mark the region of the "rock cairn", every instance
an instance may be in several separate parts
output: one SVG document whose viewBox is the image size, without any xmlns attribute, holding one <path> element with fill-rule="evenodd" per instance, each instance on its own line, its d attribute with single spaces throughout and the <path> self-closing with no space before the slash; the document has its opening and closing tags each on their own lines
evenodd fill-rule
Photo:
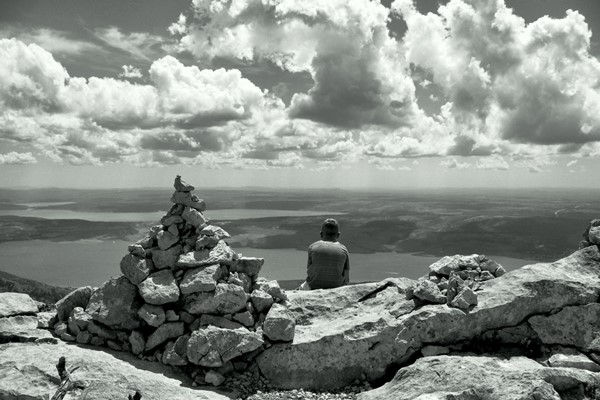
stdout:
<svg viewBox="0 0 600 400">
<path fill-rule="evenodd" d="M 579 245 L 579 250 L 593 245 L 600 245 L 600 219 L 594 219 L 589 223 L 587 228 L 583 234 L 583 239 Z"/>
<path fill-rule="evenodd" d="M 79 288 L 57 303 L 57 321 L 54 325 L 54 333 L 63 340 L 109 347 L 114 350 L 131 352 L 141 358 L 181 367 L 192 376 L 197 384 L 221 385 L 229 373 L 244 371 L 252 366 L 254 358 L 274 342 L 288 342 L 294 339 L 295 320 L 284 304 L 288 298 L 277 282 L 257 277 L 265 260 L 261 258 L 243 257 L 232 250 L 225 241 L 231 237 L 223 228 L 211 224 L 205 215 L 206 203 L 191 192 L 195 189 L 177 176 L 174 183 L 175 191 L 170 199 L 174 204 L 157 225 L 151 227 L 146 237 L 128 246 L 128 254 L 124 256 L 120 264 L 122 275 L 111 279 L 95 290 L 89 287 Z"/>
<path fill-rule="evenodd" d="M 446 256 L 429 266 L 429 275 L 421 279 L 411 288 L 406 293 L 407 299 L 417 299 L 424 303 L 443 304 L 462 309 L 468 309 L 477 304 L 477 296 L 476 291 L 482 282 L 504 275 L 506 271 L 501 265 L 483 255 L 474 254 L 466 256 L 462 255 Z"/>
</svg>

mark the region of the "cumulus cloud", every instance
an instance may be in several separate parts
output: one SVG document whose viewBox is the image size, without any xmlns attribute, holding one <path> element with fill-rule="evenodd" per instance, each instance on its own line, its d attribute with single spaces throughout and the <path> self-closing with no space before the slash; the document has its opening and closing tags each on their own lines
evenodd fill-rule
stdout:
<svg viewBox="0 0 600 400">
<path fill-rule="evenodd" d="M 135 67 L 131 65 L 123 65 L 122 68 L 122 72 L 117 76 L 120 78 L 142 78 L 142 73 L 140 69 Z"/>
<path fill-rule="evenodd" d="M 509 165 L 503 157 L 499 155 L 492 155 L 492 156 L 480 158 L 478 162 L 476 163 L 475 168 L 479 169 L 490 170 L 509 170 Z"/>
<path fill-rule="evenodd" d="M 44 28 L 26 29 L 20 26 L 14 25 L 6 25 L 0 29 L 0 38 L 15 38 L 26 44 L 30 44 L 34 43 L 54 54 L 64 54 L 69 55 L 76 54 L 80 54 L 87 51 L 99 52 L 102 50 L 100 46 L 91 42 L 71 37 L 70 33 L 54 29 Z"/>
<path fill-rule="evenodd" d="M 446 159 L 445 159 L 440 162 L 440 166 L 444 167 L 448 169 L 466 169 L 472 167 L 472 165 L 468 163 L 462 163 L 458 161 L 455 157 L 450 157 Z"/>
<path fill-rule="evenodd" d="M 152 61 L 157 55 L 162 53 L 162 46 L 167 44 L 163 37 L 144 32 L 133 32 L 125 33 L 116 27 L 113 26 L 104 28 L 97 28 L 94 32 L 95 36 L 107 45 L 115 49 L 118 49 L 131 55 L 138 59 L 148 61 Z"/>
<path fill-rule="evenodd" d="M 0 154 L 0 165 L 11 164 L 36 164 L 38 161 L 32 154 L 31 152 L 21 153 L 13 152 L 4 154 Z"/>
</svg>

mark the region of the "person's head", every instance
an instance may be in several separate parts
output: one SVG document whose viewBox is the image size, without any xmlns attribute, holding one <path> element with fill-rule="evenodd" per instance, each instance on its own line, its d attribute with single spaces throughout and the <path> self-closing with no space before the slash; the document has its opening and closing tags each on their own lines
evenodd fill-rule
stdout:
<svg viewBox="0 0 600 400">
<path fill-rule="evenodd" d="M 335 240 L 340 236 L 339 226 L 338 222 L 334 219 L 329 218 L 324 221 L 322 225 L 320 234 L 322 239 L 327 240 Z"/>
</svg>

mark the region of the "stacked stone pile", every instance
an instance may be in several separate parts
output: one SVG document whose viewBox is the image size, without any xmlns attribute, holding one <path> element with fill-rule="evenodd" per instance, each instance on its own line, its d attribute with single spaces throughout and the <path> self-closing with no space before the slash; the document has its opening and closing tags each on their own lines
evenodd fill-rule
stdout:
<svg viewBox="0 0 600 400">
<path fill-rule="evenodd" d="M 593 245 L 600 245 L 600 219 L 594 219 L 589 223 L 587 228 L 583 234 L 583 239 L 579 245 L 579 250 Z"/>
<path fill-rule="evenodd" d="M 462 255 L 446 256 L 429 266 L 429 275 L 423 278 L 415 285 L 406 292 L 407 299 L 417 299 L 422 302 L 437 304 L 447 304 L 452 307 L 466 309 L 477 304 L 477 296 L 476 291 L 479 287 L 481 282 L 487 281 L 506 274 L 505 269 L 499 264 L 483 255 L 473 254 L 466 256 Z"/>
<path fill-rule="evenodd" d="M 95 290 L 88 287 L 75 290 L 57 304 L 57 322 L 54 326 L 54 333 L 64 340 L 86 344 L 105 345 L 115 350 L 131 352 L 142 359 L 158 361 L 168 365 L 184 367 L 193 375 L 197 383 L 220 385 L 230 372 L 246 370 L 257 355 L 274 342 L 288 342 L 293 340 L 295 331 L 295 319 L 283 304 L 288 298 L 276 281 L 270 281 L 257 277 L 265 259 L 243 257 L 232 250 L 225 240 L 231 237 L 224 229 L 210 224 L 204 214 L 206 203 L 190 192 L 195 188 L 184 182 L 177 175 L 171 200 L 174 204 L 162 219 L 160 224 L 150 228 L 148 235 L 130 246 L 120 265 L 122 275 L 111 279 Z"/>
</svg>

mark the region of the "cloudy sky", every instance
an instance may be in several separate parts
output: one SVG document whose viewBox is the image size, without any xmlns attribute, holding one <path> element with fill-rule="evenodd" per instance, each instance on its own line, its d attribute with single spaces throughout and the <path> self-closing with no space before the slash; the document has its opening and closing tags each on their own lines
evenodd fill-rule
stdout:
<svg viewBox="0 0 600 400">
<path fill-rule="evenodd" d="M 600 2 L 596 0 L 310 0 L 32 0 L 4 1 L 0 1 L 0 186 L 133 187 L 169 185 L 176 172 L 198 186 L 340 187 L 351 188 L 591 186 L 600 164 L 600 43 L 594 32 L 600 32 Z"/>
</svg>

